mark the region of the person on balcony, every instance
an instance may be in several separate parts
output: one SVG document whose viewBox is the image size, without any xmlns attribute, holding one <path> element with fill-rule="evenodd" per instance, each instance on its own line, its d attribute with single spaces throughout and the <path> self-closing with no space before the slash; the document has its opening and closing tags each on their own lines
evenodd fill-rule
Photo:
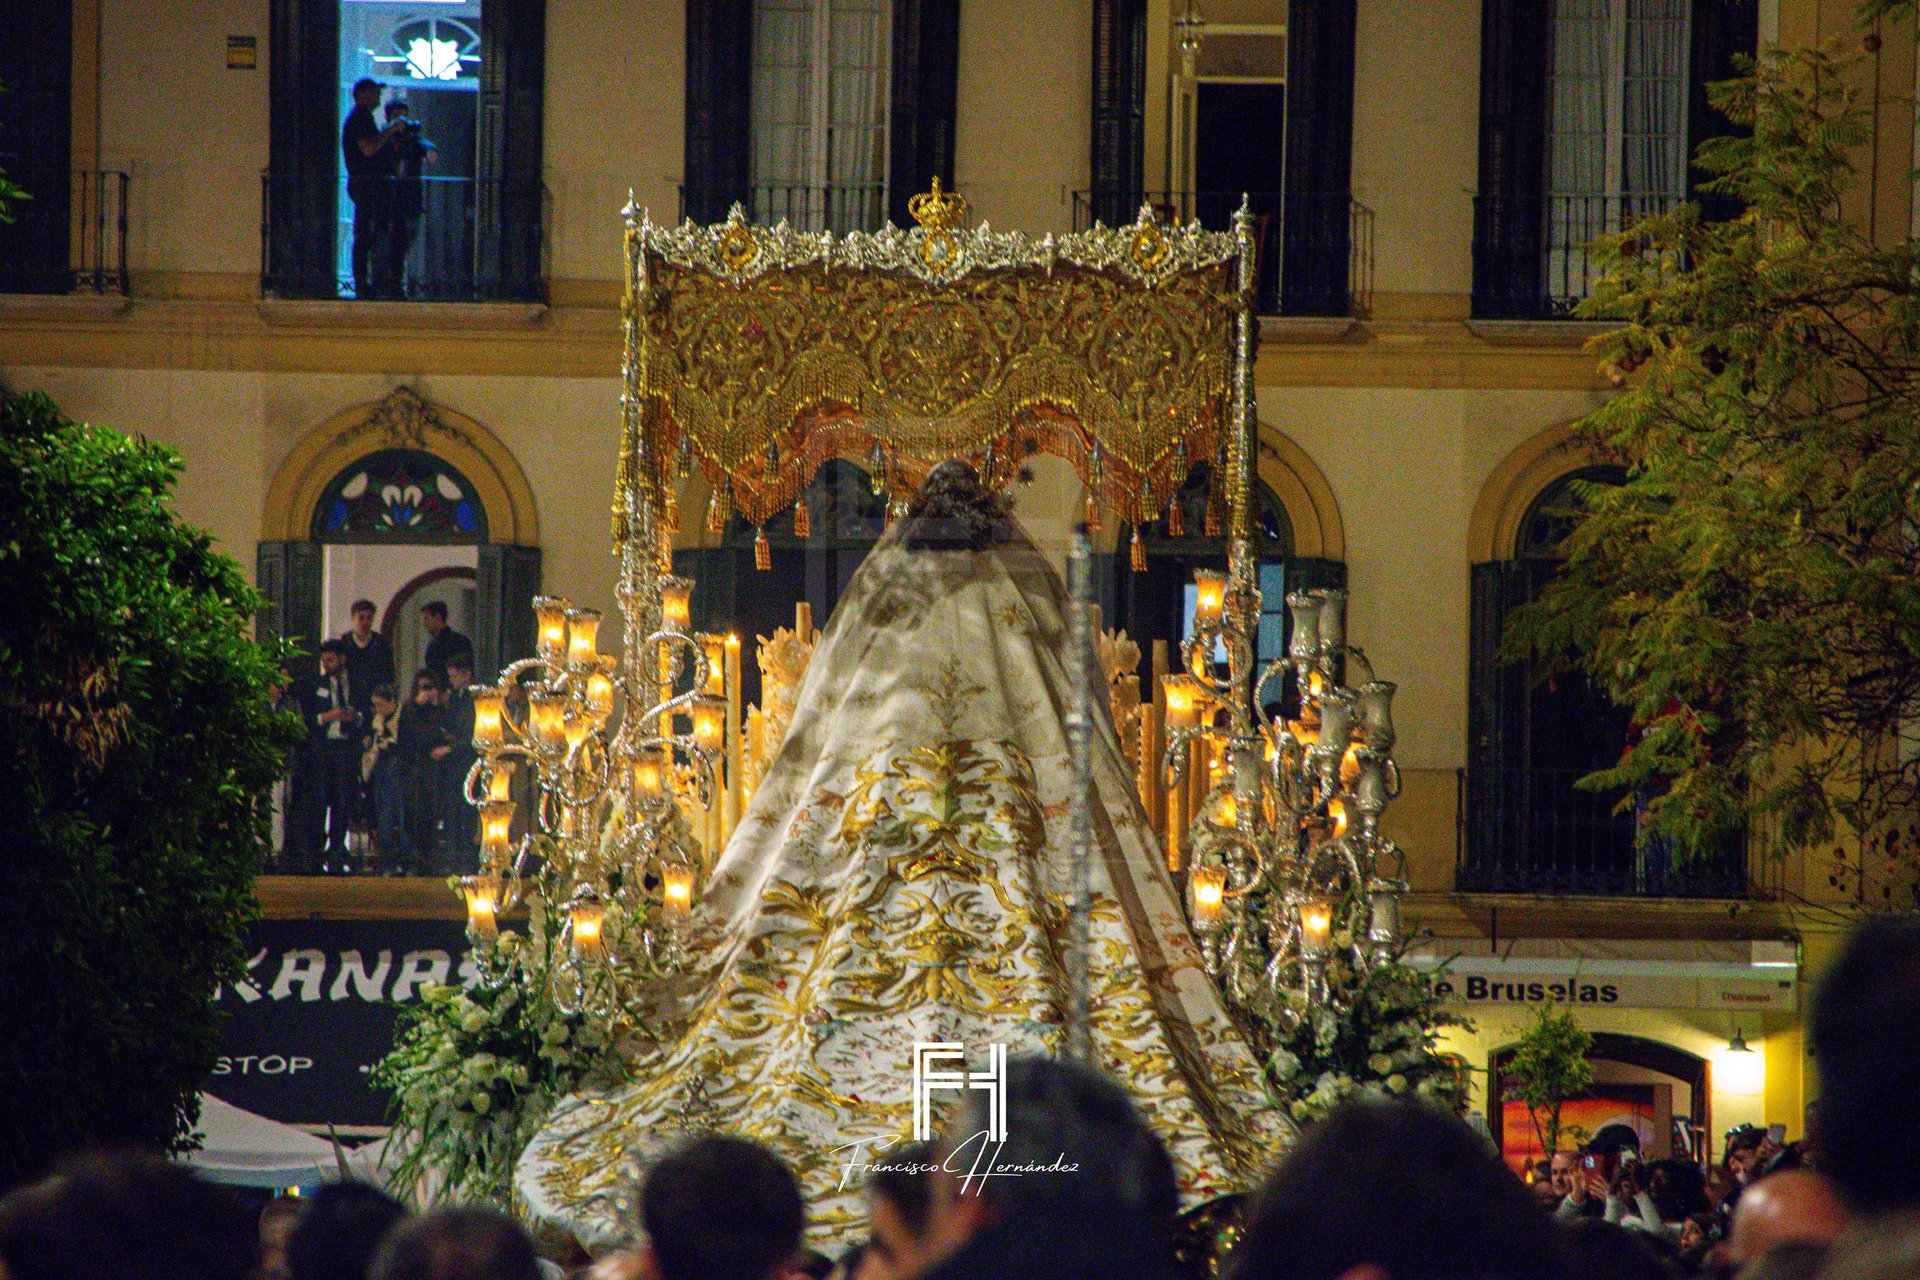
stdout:
<svg viewBox="0 0 1920 1280">
<path fill-rule="evenodd" d="M 395 141 L 403 126 L 393 122 L 383 129 L 374 117 L 382 92 L 377 81 L 364 77 L 353 86 L 354 107 L 343 124 L 341 146 L 348 179 L 348 193 L 354 205 L 351 258 L 356 298 L 375 297 L 374 269 L 381 239 L 387 234 L 399 158 Z"/>
<path fill-rule="evenodd" d="M 420 123 L 411 118 L 409 104 L 400 100 L 389 100 L 384 107 L 387 130 L 399 129 L 389 144 L 395 154 L 394 173 L 387 227 L 376 263 L 375 291 L 382 297 L 406 297 L 406 261 L 418 232 L 424 209 L 423 169 L 434 160 L 435 148 L 423 135 Z"/>
</svg>

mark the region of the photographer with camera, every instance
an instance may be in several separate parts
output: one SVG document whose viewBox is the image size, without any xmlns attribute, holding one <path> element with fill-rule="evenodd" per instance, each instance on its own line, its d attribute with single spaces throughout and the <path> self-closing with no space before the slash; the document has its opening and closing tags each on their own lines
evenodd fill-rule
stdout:
<svg viewBox="0 0 1920 1280">
<path fill-rule="evenodd" d="M 380 245 L 388 233 L 395 193 L 393 184 L 401 158 L 395 141 L 404 126 L 390 119 L 384 129 L 374 120 L 382 91 L 378 81 L 364 77 L 353 86 L 354 106 L 343 125 L 341 141 L 343 159 L 348 178 L 348 194 L 354 205 L 351 258 L 356 299 L 377 297 Z"/>
<path fill-rule="evenodd" d="M 423 168 L 435 159 L 434 144 L 423 136 L 422 124 L 411 117 L 409 103 L 396 99 L 385 103 L 386 133 L 395 156 L 385 234 L 382 239 L 376 264 L 375 289 L 383 296 L 398 298 L 406 296 L 406 260 L 418 231 L 424 209 Z"/>
</svg>

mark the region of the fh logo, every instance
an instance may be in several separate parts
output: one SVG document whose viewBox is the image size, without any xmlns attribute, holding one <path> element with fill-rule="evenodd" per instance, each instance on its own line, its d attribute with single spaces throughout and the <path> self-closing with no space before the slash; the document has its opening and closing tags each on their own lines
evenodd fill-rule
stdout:
<svg viewBox="0 0 1920 1280">
<path fill-rule="evenodd" d="M 986 1141 L 1006 1142 L 1006 1046 L 998 1043 L 989 1044 L 988 1069 L 980 1073 L 964 1070 L 964 1045 L 959 1042 L 915 1042 L 913 1061 L 913 1105 L 914 1141 L 926 1141 L 932 1137 L 931 1091 L 938 1089 L 986 1089 L 988 1093 Z M 956 1063 L 960 1069 L 948 1069 L 935 1064 Z"/>
</svg>

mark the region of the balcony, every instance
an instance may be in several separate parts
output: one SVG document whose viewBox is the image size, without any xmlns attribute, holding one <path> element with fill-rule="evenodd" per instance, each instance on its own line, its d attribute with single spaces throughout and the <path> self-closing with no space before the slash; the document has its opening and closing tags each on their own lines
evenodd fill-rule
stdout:
<svg viewBox="0 0 1920 1280">
<path fill-rule="evenodd" d="M 1543 195 L 1521 199 L 1481 195 L 1475 201 L 1473 316 L 1482 320 L 1567 320 L 1602 272 L 1595 241 L 1603 235 L 1618 232 L 1646 218 L 1671 212 L 1686 198 L 1677 193 L 1621 195 Z"/>
<path fill-rule="evenodd" d="M 796 230 L 843 234 L 856 231 L 876 232 L 888 220 L 888 193 L 885 183 L 829 185 L 757 185 L 732 193 L 685 185 L 679 186 L 681 218 L 691 217 L 694 209 L 720 211 L 725 204 L 740 203 L 753 223 L 769 226 L 784 222 Z"/>
<path fill-rule="evenodd" d="M 1256 308 L 1261 315 L 1363 316 L 1370 310 L 1374 259 L 1374 216 L 1372 210 L 1341 193 L 1284 196 L 1281 192 L 1149 191 L 1140 200 L 1120 201 L 1111 193 L 1080 190 L 1073 193 L 1073 229 L 1088 230 L 1096 221 L 1131 222 L 1143 199 L 1163 221 L 1180 226 L 1196 222 L 1208 230 L 1231 231 L 1233 215 L 1245 200 L 1254 216 Z M 1287 261 L 1315 264 L 1320 279 L 1287 280 Z M 1329 262 L 1345 263 L 1345 274 L 1323 268 Z M 1289 211 L 1297 221 L 1291 229 L 1284 224 Z"/>
<path fill-rule="evenodd" d="M 0 170 L 33 196 L 11 205 L 11 221 L 0 225 L 0 293 L 55 295 L 84 294 L 125 296 L 130 292 L 126 251 L 128 231 L 127 204 L 129 177 L 126 172 L 95 170 L 40 170 L 11 158 L 0 160 Z"/>
<path fill-rule="evenodd" d="M 1455 886 L 1459 892 L 1612 896 L 1656 898 L 1741 898 L 1749 892 L 1743 840 L 1731 840 L 1724 850 L 1683 862 L 1657 847 L 1636 848 L 1634 815 L 1613 813 L 1616 796 L 1575 789 L 1578 770 L 1476 767 L 1457 771 L 1458 813 Z"/>
<path fill-rule="evenodd" d="M 545 301 L 551 196 L 537 177 L 471 178 L 426 176 L 420 179 L 419 214 L 399 271 L 376 269 L 367 298 L 359 295 L 352 268 L 354 208 L 343 177 L 332 171 L 262 173 L 261 286 L 265 298 L 466 303 Z M 388 199 L 405 196 L 398 183 Z"/>
</svg>

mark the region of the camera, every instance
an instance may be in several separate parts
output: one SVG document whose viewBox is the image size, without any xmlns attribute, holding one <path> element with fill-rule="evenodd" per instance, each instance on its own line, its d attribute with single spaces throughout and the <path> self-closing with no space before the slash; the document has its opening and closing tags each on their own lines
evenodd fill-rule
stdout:
<svg viewBox="0 0 1920 1280">
<path fill-rule="evenodd" d="M 1597 1170 L 1600 1166 L 1599 1157 L 1589 1154 L 1582 1157 L 1582 1168 L 1588 1170 Z"/>
</svg>

